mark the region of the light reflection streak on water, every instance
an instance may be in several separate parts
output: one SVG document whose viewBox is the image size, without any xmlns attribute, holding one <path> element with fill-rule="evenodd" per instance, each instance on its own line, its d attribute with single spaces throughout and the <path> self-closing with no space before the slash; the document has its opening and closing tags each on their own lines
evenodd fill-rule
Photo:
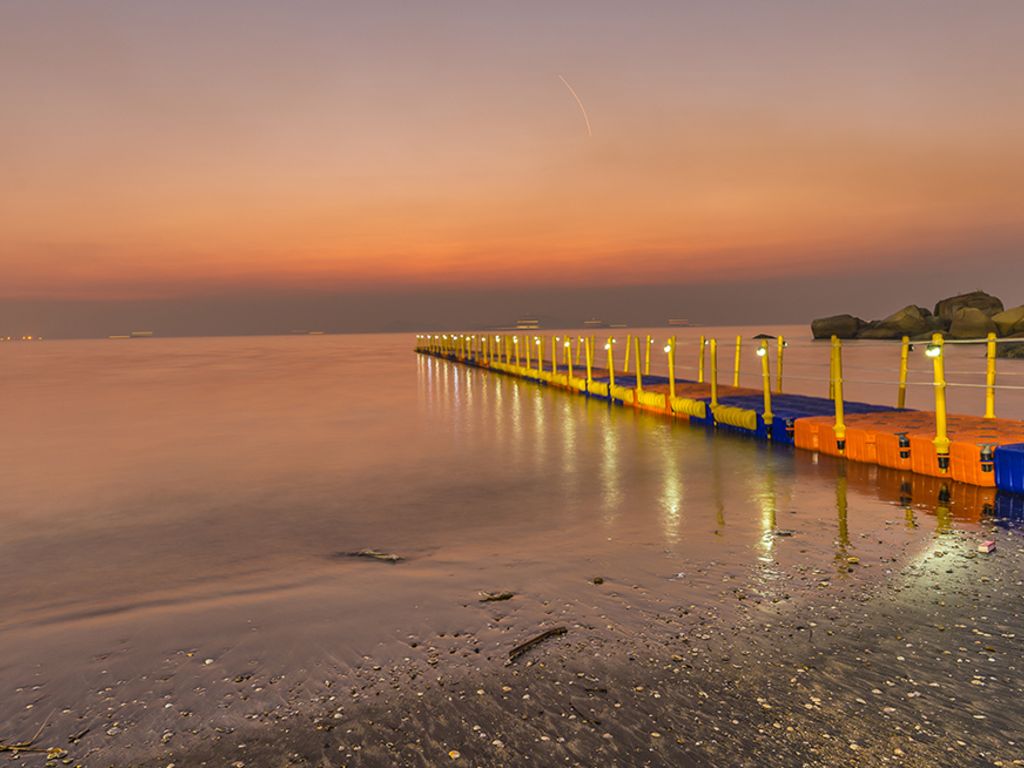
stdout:
<svg viewBox="0 0 1024 768">
<path fill-rule="evenodd" d="M 618 516 L 621 495 L 619 473 L 618 448 L 615 429 L 609 424 L 610 418 L 608 407 L 602 401 L 598 401 L 594 404 L 603 410 L 598 426 L 601 432 L 601 467 L 602 505 L 604 512 L 604 520 L 607 525 L 614 522 Z"/>
<path fill-rule="evenodd" d="M 842 570 L 846 567 L 849 554 L 850 542 L 848 526 L 848 495 L 847 478 L 845 472 L 845 465 L 839 465 L 839 474 L 836 481 L 837 543 L 836 558 Z"/>
<path fill-rule="evenodd" d="M 537 386 L 532 393 L 530 406 L 534 412 L 533 427 L 535 433 L 533 437 L 532 464 L 535 468 L 542 466 L 547 463 L 547 446 L 548 430 L 545 423 L 545 418 L 549 405 L 545 400 L 547 393 L 546 388 Z"/>
<path fill-rule="evenodd" d="M 562 399 L 560 410 L 560 424 L 562 436 L 562 453 L 561 457 L 562 467 L 565 476 L 569 481 L 566 490 L 570 493 L 575 493 L 578 489 L 579 481 L 577 469 L 577 416 L 572 402 L 568 396 Z"/>
<path fill-rule="evenodd" d="M 662 516 L 664 536 L 667 543 L 674 544 L 679 541 L 679 531 L 683 498 L 683 485 L 680 473 L 679 460 L 677 453 L 678 447 L 668 434 L 667 439 L 660 440 L 664 477 L 661 504 L 663 512 Z"/>
<path fill-rule="evenodd" d="M 772 457 L 766 455 L 766 469 L 760 477 L 752 476 L 752 481 L 758 484 L 752 497 L 760 513 L 761 541 L 761 554 L 759 558 L 761 562 L 767 563 L 773 562 L 774 558 L 772 553 L 775 547 L 775 536 L 777 513 L 777 497 L 775 485 L 775 475 Z"/>
</svg>

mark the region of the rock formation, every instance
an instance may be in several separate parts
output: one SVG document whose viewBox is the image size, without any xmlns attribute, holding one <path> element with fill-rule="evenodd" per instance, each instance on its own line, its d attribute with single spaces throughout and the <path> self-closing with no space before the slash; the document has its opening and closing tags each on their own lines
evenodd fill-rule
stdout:
<svg viewBox="0 0 1024 768">
<path fill-rule="evenodd" d="M 856 338 L 859 330 L 865 325 L 863 320 L 848 314 L 842 314 L 814 320 L 811 325 L 814 338 L 819 339 L 827 339 L 834 335 L 843 339 L 849 339 Z"/>
<path fill-rule="evenodd" d="M 936 304 L 934 313 L 921 306 L 909 305 L 883 319 L 866 322 L 847 313 L 814 320 L 811 325 L 814 339 L 826 339 L 834 335 L 844 339 L 899 339 L 906 335 L 913 340 L 926 340 L 936 331 L 957 339 L 970 339 L 985 338 L 990 331 L 1004 337 L 1024 332 L 1024 305 L 1006 310 L 1001 299 L 981 291 L 976 291 L 942 299 Z M 999 345 L 1003 347 L 1014 347 L 1017 345 Z"/>
</svg>

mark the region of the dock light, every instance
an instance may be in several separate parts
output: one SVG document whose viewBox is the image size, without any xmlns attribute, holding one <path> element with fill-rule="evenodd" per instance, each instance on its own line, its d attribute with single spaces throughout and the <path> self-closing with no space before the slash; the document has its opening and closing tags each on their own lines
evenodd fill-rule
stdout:
<svg viewBox="0 0 1024 768">
<path fill-rule="evenodd" d="M 665 345 L 663 349 L 663 350 L 665 353 L 669 353 L 671 350 L 671 346 L 669 345 Z"/>
<path fill-rule="evenodd" d="M 513 342 L 514 344 L 518 344 L 518 337 L 513 337 Z"/>
<path fill-rule="evenodd" d="M 942 352 L 942 350 L 940 346 L 936 344 L 928 344 L 925 351 L 925 355 L 930 358 L 936 358 L 940 356 Z"/>
<path fill-rule="evenodd" d="M 761 348 L 757 348 L 756 353 L 758 357 L 764 357 L 767 353 L 767 349 L 764 347 L 759 347 Z"/>
<path fill-rule="evenodd" d="M 611 349 L 611 345 L 610 343 L 606 343 L 604 346 L 605 351 L 606 350 L 610 350 Z"/>
<path fill-rule="evenodd" d="M 536 337 L 535 338 L 535 343 L 538 345 L 542 344 L 540 338 Z"/>
<path fill-rule="evenodd" d="M 564 342 L 563 346 L 567 348 L 568 348 L 572 345 L 571 344 L 570 340 L 566 339 Z"/>
</svg>

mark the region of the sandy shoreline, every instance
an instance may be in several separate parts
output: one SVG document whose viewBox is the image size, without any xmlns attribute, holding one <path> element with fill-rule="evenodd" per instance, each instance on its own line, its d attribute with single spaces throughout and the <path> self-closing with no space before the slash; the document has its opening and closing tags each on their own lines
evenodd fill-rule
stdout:
<svg viewBox="0 0 1024 768">
<path fill-rule="evenodd" d="M 1021 690 L 1018 661 L 1024 622 L 1021 617 L 1020 536 L 1010 528 L 998 530 L 999 550 L 990 556 L 976 554 L 977 531 L 939 532 L 925 550 L 913 549 L 905 556 L 846 562 L 837 556 L 833 570 L 799 566 L 780 576 L 777 590 L 764 591 L 765 573 L 723 575 L 708 566 L 707 584 L 718 583 L 687 606 L 674 605 L 663 588 L 612 581 L 586 585 L 594 598 L 554 602 L 518 595 L 509 601 L 469 605 L 480 624 L 467 630 L 410 638 L 403 647 L 348 665 L 324 656 L 316 666 L 268 674 L 255 658 L 246 670 L 184 650 L 176 670 L 129 679 L 51 719 L 38 743 L 68 749 L 67 764 L 89 766 L 184 766 L 571 765 L 829 765 L 844 764 L 949 765 L 1010 765 L 1024 758 L 1024 750 L 1014 740 Z M 568 628 L 507 666 L 507 650 L 530 634 L 525 628 Z M 160 696 L 161 683 L 180 693 Z"/>
</svg>

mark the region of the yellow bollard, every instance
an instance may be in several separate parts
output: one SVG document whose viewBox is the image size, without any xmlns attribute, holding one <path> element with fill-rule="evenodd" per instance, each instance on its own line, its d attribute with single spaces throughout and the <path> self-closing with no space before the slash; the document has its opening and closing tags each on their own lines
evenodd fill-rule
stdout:
<svg viewBox="0 0 1024 768">
<path fill-rule="evenodd" d="M 903 336 L 901 340 L 901 347 L 897 407 L 901 409 L 905 408 L 906 400 L 909 348 L 910 345 L 908 336 Z"/>
<path fill-rule="evenodd" d="M 651 347 L 653 340 L 651 336 L 647 334 L 646 339 L 646 343 L 644 365 L 644 375 L 650 375 L 651 351 Z"/>
<path fill-rule="evenodd" d="M 777 361 L 776 384 L 776 392 L 781 394 L 783 390 L 783 367 L 784 349 L 787 345 L 782 335 L 777 337 Z"/>
<path fill-rule="evenodd" d="M 766 427 L 766 432 L 769 439 L 771 439 L 771 431 L 773 416 L 771 408 L 771 380 L 767 341 L 763 339 L 757 353 L 761 360 L 763 387 L 763 400 L 764 406 L 763 421 Z"/>
<path fill-rule="evenodd" d="M 640 365 L 639 336 L 634 338 L 634 359 L 635 369 L 636 389 L 637 393 L 642 392 L 642 370 Z M 634 405 L 639 405 L 639 401 L 638 398 L 634 398 Z"/>
<path fill-rule="evenodd" d="M 711 377 L 711 405 L 712 409 L 718 406 L 718 389 L 717 344 L 717 340 L 713 337 L 710 341 L 709 355 L 710 353 Z"/>
<path fill-rule="evenodd" d="M 737 334 L 736 341 L 733 382 L 733 387 L 739 387 L 741 359 L 741 351 L 742 337 Z"/>
<path fill-rule="evenodd" d="M 624 357 L 623 373 L 629 373 L 630 364 L 629 363 L 632 350 L 632 334 L 627 334 Z"/>
<path fill-rule="evenodd" d="M 707 343 L 705 336 L 701 335 L 699 341 L 698 377 L 698 383 L 704 383 L 705 377 L 705 348 Z"/>
<path fill-rule="evenodd" d="M 842 372 L 841 343 L 837 336 L 832 335 L 832 369 L 834 377 L 835 424 L 833 429 L 839 453 L 845 454 L 845 444 L 846 430 L 844 418 L 844 408 Z"/>
<path fill-rule="evenodd" d="M 665 349 L 668 355 L 669 398 L 670 397 L 669 407 L 671 411 L 671 400 L 675 398 L 675 359 L 676 337 L 671 336 Z"/>
<path fill-rule="evenodd" d="M 994 408 L 995 404 L 995 396 L 994 389 L 996 378 L 996 334 L 991 332 L 987 335 L 987 358 L 986 381 L 985 413 L 984 417 L 990 419 L 995 418 Z"/>
<path fill-rule="evenodd" d="M 614 370 L 613 345 L 614 338 L 609 337 L 604 348 L 607 350 L 608 370 L 609 380 L 609 394 L 615 385 Z"/>
<path fill-rule="evenodd" d="M 933 443 L 936 449 L 939 467 L 943 472 L 948 471 L 950 443 L 947 430 L 946 396 L 945 398 L 946 383 L 944 373 L 943 349 L 944 341 L 942 334 L 936 332 L 932 337 L 932 342 L 926 350 L 926 354 L 933 359 L 933 365 L 935 396 L 936 434 Z"/>
</svg>

